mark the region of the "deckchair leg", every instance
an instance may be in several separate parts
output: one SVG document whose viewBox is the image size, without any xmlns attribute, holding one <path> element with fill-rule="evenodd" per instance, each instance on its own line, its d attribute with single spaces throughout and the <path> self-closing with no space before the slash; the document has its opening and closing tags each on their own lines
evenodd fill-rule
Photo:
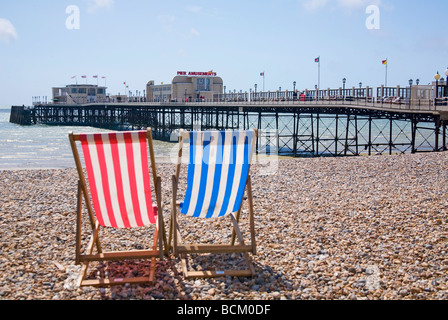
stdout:
<svg viewBox="0 0 448 320">
<path fill-rule="evenodd" d="M 255 256 L 256 252 L 256 245 L 255 234 L 254 219 L 253 200 L 251 182 L 251 178 L 249 174 L 246 186 L 246 191 L 248 204 L 249 214 L 250 236 L 251 236 L 252 252 Z M 234 228 L 232 231 L 231 244 L 234 245 L 236 238 L 235 239 L 236 235 Z M 240 217 L 241 215 L 242 205 L 236 215 L 236 219 L 237 223 L 239 223 Z"/>
<path fill-rule="evenodd" d="M 235 243 L 236 237 L 236 233 L 234 228 L 232 229 L 231 244 L 234 245 Z M 236 215 L 236 220 L 238 224 L 239 222 L 240 216 L 242 208 L 241 206 Z"/>
<path fill-rule="evenodd" d="M 177 179 L 175 175 L 173 175 L 172 178 L 172 191 L 173 189 L 171 208 L 171 223 L 169 239 L 169 246 L 171 246 L 171 240 L 173 240 L 174 255 L 177 256 L 179 254 L 177 250 L 178 241 L 177 218 L 177 207 L 176 203 L 177 195 Z"/>
<path fill-rule="evenodd" d="M 157 217 L 158 225 L 157 227 L 159 231 L 159 237 L 158 242 L 159 240 L 159 246 L 160 258 L 163 259 L 163 255 L 164 253 L 168 256 L 168 252 L 166 238 L 165 225 L 163 217 L 163 212 L 159 212 L 160 211 L 162 210 L 161 187 L 161 178 L 157 176 L 156 185 L 156 189 L 157 205 L 159 209 Z M 165 253 L 163 248 L 165 245 Z"/>
<path fill-rule="evenodd" d="M 77 284 L 79 287 L 84 286 L 84 284 L 88 267 L 88 263 L 87 261 L 84 265 L 83 263 L 81 269 Z"/>
<path fill-rule="evenodd" d="M 244 240 L 239 228 L 238 223 L 236 219 L 232 213 L 230 216 L 233 224 L 234 226 L 234 231 L 239 241 L 240 245 L 244 246 L 245 244 Z M 254 276 L 255 274 L 255 270 L 251 260 L 248 253 L 247 252 L 243 252 L 243 255 L 245 259 L 246 263 L 249 268 L 251 272 L 251 275 Z"/>
<path fill-rule="evenodd" d="M 156 261 L 155 257 L 152 257 L 151 262 L 150 273 L 149 277 L 148 282 L 153 283 L 154 279 L 156 265 Z M 153 250 L 157 250 L 158 244 L 159 242 L 159 244 L 162 242 L 159 236 L 159 235 L 163 233 L 156 229 L 155 232 L 153 246 Z M 159 254 L 160 258 L 163 258 L 163 248 L 160 248 L 159 246 Z"/>
<path fill-rule="evenodd" d="M 254 215 L 253 202 L 253 198 L 251 181 L 251 177 L 249 174 L 247 182 L 247 189 L 248 207 L 249 211 L 250 229 L 252 249 L 252 253 L 256 256 L 256 247 L 255 226 Z"/>
<path fill-rule="evenodd" d="M 78 265 L 80 264 L 81 246 L 81 237 L 82 223 L 81 218 L 82 202 L 82 198 L 81 181 L 79 181 L 78 184 L 77 204 L 77 208 L 76 229 L 76 249 L 75 247 L 76 253 L 76 259 L 75 264 Z"/>
</svg>

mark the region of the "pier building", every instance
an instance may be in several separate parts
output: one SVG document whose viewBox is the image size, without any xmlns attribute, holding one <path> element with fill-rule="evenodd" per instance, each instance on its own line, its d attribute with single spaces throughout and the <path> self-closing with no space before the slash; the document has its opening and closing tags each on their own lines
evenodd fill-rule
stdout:
<svg viewBox="0 0 448 320">
<path fill-rule="evenodd" d="M 212 71 L 206 72 L 193 72 L 179 71 L 173 79 L 171 84 L 165 84 L 155 85 L 155 81 L 152 80 L 147 83 L 147 88 L 146 90 L 148 102 L 198 102 L 202 100 L 209 100 L 218 99 L 219 95 L 223 95 L 223 79 L 218 77 L 216 73 Z"/>
<path fill-rule="evenodd" d="M 77 84 L 72 84 L 65 87 L 56 87 L 52 88 L 53 99 L 53 103 L 58 104 L 76 104 L 97 103 L 101 103 L 108 102 L 106 92 L 107 88 L 96 85 L 84 84 L 79 85 Z"/>
</svg>

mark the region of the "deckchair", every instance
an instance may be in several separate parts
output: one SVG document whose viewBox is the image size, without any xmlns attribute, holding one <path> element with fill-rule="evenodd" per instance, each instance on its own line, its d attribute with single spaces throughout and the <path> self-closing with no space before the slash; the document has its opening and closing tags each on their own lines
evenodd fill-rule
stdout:
<svg viewBox="0 0 448 320">
<path fill-rule="evenodd" d="M 179 150 L 176 171 L 172 178 L 173 196 L 171 206 L 171 223 L 170 234 L 168 242 L 170 246 L 173 240 L 173 252 L 176 257 L 181 257 L 182 270 L 185 278 L 219 277 L 224 276 L 249 277 L 255 275 L 255 269 L 251 260 L 249 253 L 256 254 L 256 248 L 252 191 L 251 187 L 250 166 L 257 138 L 257 130 L 239 131 L 188 131 L 180 130 L 179 135 Z M 190 219 L 204 219 L 211 224 L 213 219 L 222 219 L 229 216 L 233 226 L 230 244 L 224 243 L 184 243 L 181 233 L 179 221 L 183 215 L 185 220 Z M 242 253 L 246 264 L 248 268 L 241 270 L 224 268 L 220 270 L 207 268 L 203 270 L 193 270 L 188 264 L 189 258 L 196 254 L 207 254 L 211 255 L 218 254 Z M 177 198 L 184 141 L 189 141 L 190 154 L 188 163 L 187 184 L 185 192 L 184 201 L 178 203 Z M 247 194 L 249 218 L 250 242 L 246 243 L 239 224 L 245 190 Z M 234 243 L 237 237 L 238 243 Z"/>
<path fill-rule="evenodd" d="M 152 138 L 152 132 L 149 127 L 147 131 L 119 132 L 88 134 L 77 134 L 69 133 L 69 138 L 79 176 L 78 187 L 76 239 L 76 264 L 82 266 L 79 281 L 79 286 L 104 286 L 121 285 L 127 283 L 151 283 L 154 279 L 156 257 L 163 260 L 164 250 L 163 246 L 166 242 L 162 210 L 161 187 L 161 179 L 157 176 Z M 131 228 L 153 228 L 154 237 L 151 250 L 128 250 L 103 252 L 100 240 L 100 230 L 106 229 L 124 232 L 130 232 Z M 150 268 L 148 276 L 134 276 L 129 278 L 108 276 L 90 280 L 86 276 L 89 263 L 94 261 L 101 262 L 110 261 L 145 260 L 151 259 Z M 92 229 L 91 240 L 82 251 L 82 226 L 90 223 Z M 157 202 L 153 203 L 148 156 L 148 148 L 150 153 L 152 172 Z M 82 219 L 83 205 L 83 198 L 89 219 Z M 82 162 L 80 155 L 82 153 L 84 161 Z M 96 247 L 97 253 L 93 253 Z"/>
</svg>

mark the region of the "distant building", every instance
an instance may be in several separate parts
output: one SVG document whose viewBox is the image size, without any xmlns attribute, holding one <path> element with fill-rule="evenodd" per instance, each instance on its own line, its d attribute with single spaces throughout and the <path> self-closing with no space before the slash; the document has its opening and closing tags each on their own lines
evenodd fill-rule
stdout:
<svg viewBox="0 0 448 320">
<path fill-rule="evenodd" d="M 97 85 L 81 84 L 82 85 L 75 84 L 77 85 L 68 85 L 65 87 L 56 87 L 52 88 L 53 96 L 53 103 L 58 104 L 79 104 L 96 103 L 100 103 L 107 102 L 108 98 L 106 94 L 106 87 L 101 87 Z"/>
<path fill-rule="evenodd" d="M 113 103 L 123 103 L 130 102 L 127 100 L 129 100 L 127 95 L 113 95 L 108 98 L 108 102 Z"/>
<path fill-rule="evenodd" d="M 147 96 L 147 101 L 150 102 L 169 102 L 171 101 L 172 93 L 172 86 L 171 84 L 167 84 L 155 85 L 155 81 L 149 81 L 147 84 L 147 90 L 146 88 Z"/>
<path fill-rule="evenodd" d="M 146 93 L 148 102 L 178 102 L 208 100 L 217 99 L 220 94 L 223 94 L 223 80 L 212 71 L 206 72 L 189 72 L 179 71 L 173 79 L 171 84 L 167 84 L 155 85 L 155 81 L 149 81 L 147 84 L 147 88 Z"/>
</svg>

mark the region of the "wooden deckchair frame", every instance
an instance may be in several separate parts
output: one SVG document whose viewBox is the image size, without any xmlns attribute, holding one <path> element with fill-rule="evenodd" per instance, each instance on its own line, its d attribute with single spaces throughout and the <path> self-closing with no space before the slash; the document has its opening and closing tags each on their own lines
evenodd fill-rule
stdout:
<svg viewBox="0 0 448 320">
<path fill-rule="evenodd" d="M 157 176 L 151 128 L 148 128 L 146 134 L 147 141 L 149 146 L 151 164 L 153 179 L 155 187 L 157 209 L 157 223 L 155 227 L 152 250 L 137 250 L 123 251 L 103 252 L 99 237 L 99 233 L 101 228 L 95 217 L 86 178 L 82 166 L 76 142 L 80 140 L 80 135 L 69 132 L 69 138 L 79 176 L 77 198 L 76 241 L 76 259 L 75 263 L 82 266 L 78 284 L 81 286 L 92 286 L 96 287 L 120 285 L 128 283 L 132 284 L 143 283 L 152 283 L 154 279 L 156 260 L 157 257 L 163 259 L 164 253 L 167 254 L 168 250 L 168 245 L 166 239 L 165 227 L 163 219 L 163 211 L 161 193 L 161 178 Z M 151 259 L 151 265 L 149 277 L 117 278 L 86 280 L 87 271 L 90 262 L 133 260 L 140 260 Z M 83 199 L 87 210 L 92 232 L 90 240 L 85 250 L 85 254 L 82 253 L 82 247 L 81 243 L 82 223 Z M 94 254 L 95 246 L 98 253 Z"/>
<path fill-rule="evenodd" d="M 250 243 L 246 243 L 241 232 L 239 225 L 240 218 L 244 200 L 244 196 L 238 212 L 229 214 L 233 226 L 231 240 L 230 244 L 187 244 L 183 243 L 180 229 L 177 217 L 180 203 L 177 199 L 178 186 L 181 167 L 181 160 L 182 156 L 184 135 L 189 134 L 189 131 L 183 131 L 179 136 L 179 147 L 178 160 L 175 173 L 172 177 L 172 188 L 173 192 L 171 206 L 171 222 L 168 242 L 170 247 L 173 241 L 173 252 L 176 257 L 180 256 L 181 260 L 182 270 L 185 278 L 210 278 L 226 276 L 241 277 L 252 277 L 256 274 L 254 266 L 249 253 L 256 255 L 256 245 L 254 219 L 253 198 L 250 172 L 247 180 L 245 190 L 248 205 L 249 217 Z M 248 269 L 239 270 L 205 271 L 195 271 L 189 270 L 188 261 L 188 255 L 195 254 L 203 254 L 206 253 L 214 254 L 231 253 L 242 253 Z M 254 129 L 255 139 L 259 133 Z M 234 244 L 237 239 L 239 244 Z"/>
</svg>

